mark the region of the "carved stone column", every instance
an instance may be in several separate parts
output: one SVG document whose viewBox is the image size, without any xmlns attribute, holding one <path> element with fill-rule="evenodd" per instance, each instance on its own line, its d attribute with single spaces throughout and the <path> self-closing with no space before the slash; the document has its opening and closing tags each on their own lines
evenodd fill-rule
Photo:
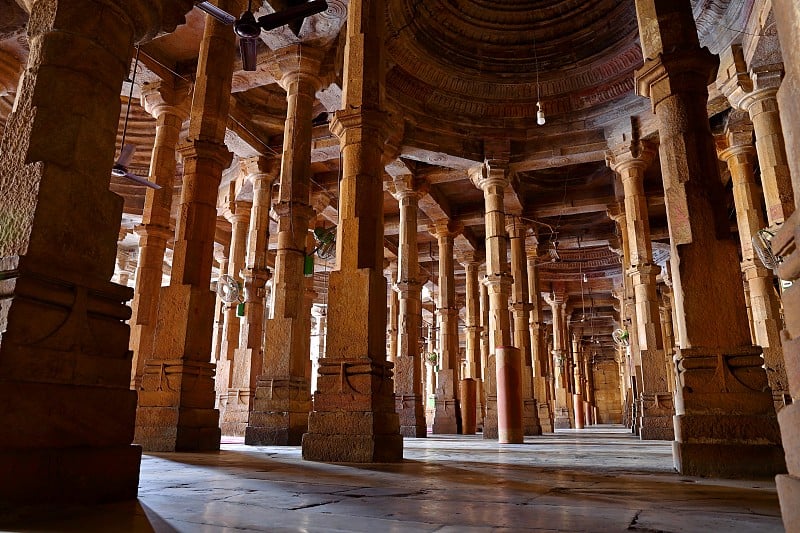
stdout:
<svg viewBox="0 0 800 533">
<path fill-rule="evenodd" d="M 651 98 L 659 129 L 660 153 L 671 243 L 672 277 L 677 319 L 678 351 L 681 386 L 676 401 L 674 456 L 676 468 L 683 475 L 727 476 L 768 475 L 785 469 L 778 428 L 760 349 L 751 345 L 737 264 L 738 252 L 729 238 L 727 214 L 724 205 L 717 200 L 723 195 L 714 145 L 707 117 L 707 86 L 716 70 L 717 60 L 707 49 L 701 49 L 689 0 L 642 0 L 636 2 L 645 65 L 635 74 L 639 94 Z"/>
<path fill-rule="evenodd" d="M 584 398 L 583 387 L 583 351 L 584 347 L 582 342 L 583 328 L 572 328 L 573 352 L 572 374 L 573 372 L 573 392 L 572 396 L 573 404 L 573 419 L 575 429 L 584 429 L 585 425 L 585 415 L 583 407 Z"/>
<path fill-rule="evenodd" d="M 172 31 L 191 7 L 191 2 L 77 0 L 28 3 L 31 13 L 27 29 L 30 50 L 13 110 L 6 123 L 0 151 L 0 212 L 3 218 L 0 242 L 0 410 L 0 501 L 55 504 L 136 498 L 141 448 L 131 445 L 137 395 L 130 389 L 131 367 L 127 303 L 133 296 L 133 290 L 110 282 L 114 270 L 123 199 L 108 190 L 114 157 L 121 87 L 129 68 L 132 45 L 163 31 Z M 75 68 L 77 57 L 92 68 Z M 98 25 L 115 29 L 111 32 L 97 32 Z M 87 12 L 96 16 L 88 24 Z"/>
<path fill-rule="evenodd" d="M 742 255 L 741 269 L 747 282 L 755 343 L 762 348 L 769 383 L 776 409 L 781 410 L 789 396 L 788 383 L 779 333 L 782 328 L 780 299 L 773 285 L 774 274 L 762 265 L 759 259 L 755 258 L 752 242 L 753 235 L 765 225 L 761 208 L 760 193 L 755 182 L 754 163 L 755 150 L 752 145 L 752 127 L 746 119 L 737 121 L 735 115 L 731 115 L 733 120 L 729 119 L 729 131 L 721 141 L 723 150 L 719 153 L 720 159 L 726 163 L 731 173 Z"/>
<path fill-rule="evenodd" d="M 478 278 L 479 258 L 473 250 L 469 252 L 461 252 L 458 257 L 458 261 L 466 269 L 466 284 L 465 291 L 466 303 L 465 324 L 466 348 L 464 373 L 462 380 L 470 379 L 476 382 L 475 390 L 476 396 L 474 403 L 476 410 L 476 421 L 482 419 L 482 402 L 478 394 L 477 382 L 481 382 L 480 368 L 481 368 L 480 350 L 482 328 L 479 324 L 480 316 L 480 294 Z M 472 390 L 470 386 L 465 386 L 465 390 Z"/>
<path fill-rule="evenodd" d="M 222 357 L 222 345 L 225 332 L 224 323 L 226 305 L 218 295 L 215 300 L 214 331 L 212 336 L 213 350 L 211 361 L 216 364 L 215 387 L 216 401 L 215 405 L 219 409 L 221 414 L 224 410 L 230 383 L 230 373 L 227 369 L 232 362 Z M 219 278 L 227 274 L 229 259 L 229 248 L 215 242 L 214 258 L 218 265 L 219 277 L 215 283 L 219 283 Z"/>
<path fill-rule="evenodd" d="M 511 306 L 513 321 L 514 346 L 519 349 L 522 360 L 522 373 L 521 380 L 523 404 L 523 425 L 526 436 L 541 435 L 542 428 L 539 422 L 537 399 L 534 395 L 532 352 L 530 328 L 530 317 L 531 305 L 529 301 L 528 278 L 525 248 L 525 242 L 527 227 L 520 219 L 512 216 L 507 218 L 506 230 L 510 240 L 511 261 L 510 265 L 513 281 L 511 293 Z"/>
<path fill-rule="evenodd" d="M 761 178 L 769 225 L 782 224 L 795 210 L 794 195 L 778 105 L 777 94 L 784 72 L 781 64 L 749 69 L 745 63 L 740 45 L 734 45 L 728 54 L 732 55 L 734 71 L 731 76 L 720 88 L 735 109 L 747 112 L 755 130 L 755 140 Z"/>
<path fill-rule="evenodd" d="M 488 292 L 488 288 L 485 282 L 486 276 L 484 267 L 484 271 L 479 277 L 480 305 L 480 325 L 481 329 L 480 340 L 480 370 L 479 374 L 480 380 L 477 385 L 477 391 L 478 403 L 481 409 L 481 414 L 477 421 L 477 425 L 483 430 L 486 413 L 486 394 L 485 385 L 489 354 L 491 353 L 490 344 L 491 335 L 489 329 L 490 314 Z"/>
<path fill-rule="evenodd" d="M 566 295 L 562 292 L 553 292 L 544 299 L 551 307 L 553 322 L 553 346 L 552 350 L 554 387 L 554 429 L 567 429 L 571 428 L 569 413 L 570 407 L 567 385 L 567 374 L 566 362 L 568 349 L 566 345 L 567 339 L 565 334 L 566 322 L 565 314 L 566 306 Z"/>
<path fill-rule="evenodd" d="M 342 110 L 337 112 L 331 126 L 332 132 L 339 137 L 342 153 L 342 176 L 340 187 L 336 266 L 329 279 L 327 354 L 320 367 L 318 390 L 314 398 L 314 409 L 309 417 L 309 429 L 302 440 L 303 458 L 322 461 L 367 462 L 398 461 L 402 459 L 402 438 L 399 432 L 399 418 L 395 412 L 391 363 L 386 361 L 386 280 L 382 274 L 383 252 L 383 150 L 387 132 L 383 101 L 384 71 L 382 57 L 384 0 L 350 0 L 348 13 Z"/>
<path fill-rule="evenodd" d="M 454 260 L 454 238 L 463 230 L 459 224 L 443 221 L 431 226 L 428 230 L 438 239 L 439 259 L 439 289 L 436 315 L 439 331 L 439 352 L 440 360 L 436 391 L 436 409 L 433 422 L 433 434 L 455 434 L 459 432 L 460 420 L 460 413 L 457 398 L 459 340 L 458 335 L 458 310 L 455 299 Z"/>
<path fill-rule="evenodd" d="M 139 236 L 139 257 L 132 308 L 130 348 L 133 354 L 131 385 L 135 391 L 140 386 L 145 357 L 140 357 L 141 353 L 152 353 L 165 253 L 168 240 L 175 235 L 171 227 L 171 214 L 176 167 L 176 148 L 183 122 L 189 117 L 190 94 L 188 84 L 174 85 L 164 81 L 144 84 L 141 99 L 146 111 L 156 119 L 156 130 L 148 180 L 161 185 L 161 189 L 147 188 L 141 225 L 134 229 Z"/>
<path fill-rule="evenodd" d="M 317 389 L 317 379 L 320 360 L 325 357 L 325 341 L 327 333 L 327 308 L 323 305 L 313 304 L 311 314 L 315 321 L 313 326 L 311 352 L 312 365 L 311 386 L 312 395 Z"/>
<path fill-rule="evenodd" d="M 224 435 L 244 436 L 253 402 L 257 376 L 262 372 L 264 336 L 263 327 L 266 291 L 266 284 L 270 277 L 267 265 L 267 251 L 269 239 L 269 214 L 271 202 L 271 186 L 277 172 L 277 162 L 273 159 L 255 157 L 242 161 L 242 171 L 253 184 L 253 200 L 251 209 L 242 209 L 243 213 L 249 211 L 250 218 L 247 224 L 237 223 L 250 229 L 246 237 L 246 255 L 241 273 L 244 292 L 244 316 L 235 320 L 242 325 L 237 333 L 239 344 L 235 349 L 231 362 L 230 381 L 225 408 L 221 413 L 221 428 Z M 234 240 L 238 237 L 234 225 Z"/>
<path fill-rule="evenodd" d="M 794 531 L 800 528 L 800 506 L 797 501 L 800 490 L 800 416 L 800 333 L 800 275 L 800 264 L 797 259 L 800 250 L 796 238 L 800 217 L 796 211 L 786 222 L 773 242 L 778 253 L 788 256 L 778 271 L 782 279 L 795 281 L 782 295 L 785 312 L 785 329 L 782 333 L 784 355 L 793 403 L 780 411 L 779 418 L 783 446 L 786 453 L 788 474 L 775 477 L 785 531 Z M 775 19 L 786 69 L 786 75 L 778 92 L 778 100 L 795 196 L 796 206 L 800 196 L 800 99 L 796 98 L 800 91 L 800 59 L 796 52 L 800 47 L 800 5 L 796 2 L 777 2 L 774 6 Z"/>
<path fill-rule="evenodd" d="M 626 272 L 632 284 L 635 304 L 637 344 L 642 371 L 642 389 L 640 393 L 640 437 L 644 440 L 674 440 L 673 422 L 674 406 L 664 363 L 664 350 L 656 288 L 656 278 L 661 269 L 653 261 L 647 200 L 644 191 L 644 173 L 655 154 L 654 147 L 643 141 L 635 141 L 611 150 L 608 155 L 608 164 L 620 177 L 624 188 L 627 240 L 630 256 L 630 269 Z"/>
<path fill-rule="evenodd" d="M 393 178 L 390 189 L 400 206 L 400 226 L 397 273 L 395 289 L 398 299 L 398 327 L 397 338 L 398 348 L 395 375 L 395 389 L 396 407 L 400 420 L 400 434 L 405 437 L 427 437 L 427 430 L 425 416 L 425 395 L 422 388 L 422 373 L 425 368 L 420 351 L 421 319 L 422 315 L 421 292 L 423 280 L 420 276 L 417 237 L 418 202 L 426 190 L 427 184 L 416 179 L 402 162 L 399 161 L 386 167 Z"/>
<path fill-rule="evenodd" d="M 278 223 L 278 240 L 273 278 L 274 299 L 271 316 L 267 319 L 265 333 L 266 338 L 263 373 L 259 376 L 254 404 L 249 420 L 245 442 L 252 445 L 298 445 L 307 429 L 308 414 L 311 409 L 310 385 L 306 368 L 310 360 L 310 340 L 311 324 L 310 309 L 305 300 L 304 263 L 309 222 L 315 214 L 310 204 L 311 127 L 315 94 L 322 82 L 318 78 L 320 55 L 316 50 L 303 45 L 295 45 L 279 51 L 273 66 L 274 74 L 287 93 L 288 102 L 278 201 L 274 207 Z"/>
<path fill-rule="evenodd" d="M 551 406 L 550 388 L 547 383 L 550 375 L 551 358 L 547 350 L 545 339 L 545 325 L 543 316 L 540 284 L 538 266 L 538 241 L 536 236 L 528 237 L 526 242 L 527 272 L 530 305 L 529 328 L 531 339 L 531 355 L 534 397 L 536 398 L 539 424 L 543 433 L 553 433 L 553 416 Z"/>
<path fill-rule="evenodd" d="M 219 449 L 220 433 L 213 386 L 215 368 L 210 359 L 215 296 L 209 289 L 212 263 L 216 216 L 216 201 L 223 170 L 230 165 L 232 157 L 224 143 L 236 47 L 235 36 L 227 26 L 207 16 L 195 83 L 188 138 L 179 148 L 184 162 L 184 176 L 174 248 L 170 285 L 161 289 L 158 319 L 153 353 L 147 354 L 140 388 L 134 441 L 150 451 L 195 451 Z M 240 0 L 221 0 L 220 8 L 237 13 L 243 6 Z"/>
<path fill-rule="evenodd" d="M 389 300 L 388 304 L 387 351 L 387 358 L 396 368 L 396 364 L 398 349 L 398 313 L 399 299 L 397 291 L 393 289 L 397 278 L 397 274 L 398 270 L 397 263 L 393 261 L 389 268 L 389 281 L 388 286 Z M 395 380 L 395 387 L 398 385 Z"/>
<path fill-rule="evenodd" d="M 484 282 L 487 287 L 489 302 L 489 320 L 490 350 L 484 372 L 484 388 L 486 399 L 486 413 L 483 432 L 484 438 L 498 438 L 497 415 L 497 384 L 498 376 L 495 357 L 497 349 L 513 347 L 508 305 L 512 280 L 509 270 L 505 229 L 504 191 L 509 184 L 506 166 L 500 161 L 490 161 L 485 164 L 470 170 L 470 177 L 474 185 L 484 192 L 486 228 L 486 266 L 487 274 Z M 521 434 L 512 439 L 518 442 L 524 442 Z M 506 348 L 505 354 L 512 353 Z M 521 414 L 522 408 L 521 404 L 518 410 Z"/>
<path fill-rule="evenodd" d="M 225 213 L 225 217 L 231 225 L 231 241 L 227 274 L 233 278 L 239 286 L 243 287 L 243 271 L 246 265 L 247 249 L 252 203 L 247 201 L 234 200 L 237 188 L 233 182 L 231 188 L 231 196 L 229 206 Z M 240 319 L 237 315 L 237 302 L 226 304 L 224 332 L 222 346 L 222 357 L 229 361 L 234 361 L 234 353 L 240 343 Z M 228 368 L 232 378 L 234 364 L 232 362 Z M 245 178 L 242 173 L 240 179 Z"/>
</svg>

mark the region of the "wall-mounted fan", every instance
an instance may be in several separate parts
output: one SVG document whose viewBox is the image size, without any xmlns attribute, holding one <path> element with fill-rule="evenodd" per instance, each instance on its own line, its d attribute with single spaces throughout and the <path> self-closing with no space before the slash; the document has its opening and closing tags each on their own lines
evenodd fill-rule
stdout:
<svg viewBox="0 0 800 533">
<path fill-rule="evenodd" d="M 311 16 L 326 10 L 328 6 L 326 0 L 314 0 L 302 3 L 290 2 L 288 8 L 263 16 L 256 19 L 252 11 L 252 0 L 248 4 L 248 9 L 237 18 L 216 6 L 209 1 L 198 2 L 197 7 L 223 24 L 233 25 L 233 30 L 239 38 L 239 45 L 244 71 L 255 71 L 257 62 L 257 44 L 261 31 L 269 31 L 284 25 L 288 24 L 294 33 L 298 34 L 304 18 Z"/>
<path fill-rule="evenodd" d="M 778 265 L 783 261 L 783 257 L 773 253 L 771 244 L 780 226 L 774 225 L 759 230 L 752 236 L 752 244 L 755 251 L 763 265 L 776 273 Z"/>
<path fill-rule="evenodd" d="M 615 343 L 620 346 L 626 347 L 630 345 L 629 340 L 629 331 L 619 328 L 614 330 L 612 334 L 612 338 Z"/>
<path fill-rule="evenodd" d="M 334 226 L 330 228 L 316 228 L 313 233 L 316 241 L 316 246 L 312 254 L 316 253 L 321 259 L 326 260 L 334 259 L 336 252 L 336 227 Z"/>
<path fill-rule="evenodd" d="M 128 168 L 136 149 L 135 145 L 125 143 L 128 123 L 137 68 L 139 60 L 139 49 L 137 45 L 137 51 L 134 63 L 133 71 L 130 81 L 130 90 L 126 110 L 122 136 L 120 154 L 111 171 L 112 176 L 129 179 L 142 185 L 160 190 L 161 186 L 146 179 L 130 172 Z"/>
</svg>

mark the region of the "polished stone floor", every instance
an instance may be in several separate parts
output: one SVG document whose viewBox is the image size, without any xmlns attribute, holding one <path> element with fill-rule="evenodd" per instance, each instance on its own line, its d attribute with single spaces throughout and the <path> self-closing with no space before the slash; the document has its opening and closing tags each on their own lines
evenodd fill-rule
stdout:
<svg viewBox="0 0 800 533">
<path fill-rule="evenodd" d="M 633 531 L 766 533 L 783 531 L 774 481 L 734 481 L 683 477 L 673 472 L 670 442 L 642 442 L 619 427 L 602 426 L 580 431 L 562 430 L 553 435 L 526 438 L 525 445 L 500 445 L 477 436 L 440 436 L 405 440 L 405 462 L 392 465 L 334 465 L 302 461 L 298 447 L 249 447 L 228 438 L 219 454 L 156 454 L 143 457 L 138 503 L 63 509 L 14 510 L 7 514 L 5 527 L 0 514 L 0 529 L 18 531 L 124 532 L 313 531 L 368 532 L 427 531 L 447 532 L 536 531 L 599 532 Z"/>
</svg>

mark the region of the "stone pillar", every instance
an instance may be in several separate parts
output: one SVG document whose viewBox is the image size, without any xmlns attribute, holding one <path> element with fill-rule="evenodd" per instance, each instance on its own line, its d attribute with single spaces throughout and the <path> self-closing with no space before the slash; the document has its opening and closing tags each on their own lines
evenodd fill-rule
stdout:
<svg viewBox="0 0 800 533">
<path fill-rule="evenodd" d="M 572 367 L 574 388 L 572 396 L 573 404 L 573 417 L 575 429 L 584 429 L 585 423 L 583 404 L 585 397 L 583 393 L 583 355 L 582 328 L 573 328 L 573 360 Z"/>
<path fill-rule="evenodd" d="M 231 225 L 231 241 L 227 273 L 236 281 L 239 286 L 243 288 L 243 271 L 247 254 L 247 249 L 252 203 L 247 201 L 234 200 L 237 188 L 233 182 L 231 186 L 229 209 L 225 212 L 225 217 Z M 237 315 L 237 302 L 226 304 L 224 333 L 222 345 L 222 356 L 232 362 L 234 358 L 234 351 L 238 348 L 240 339 L 240 319 Z M 241 180 L 245 176 L 240 176 Z"/>
<path fill-rule="evenodd" d="M 419 267 L 417 236 L 418 203 L 421 196 L 425 193 L 427 183 L 416 180 L 401 161 L 386 167 L 394 179 L 389 188 L 400 205 L 400 227 L 396 284 L 395 288 L 398 299 L 398 329 L 397 338 L 398 350 L 395 368 L 395 391 L 396 407 L 400 420 L 400 434 L 405 437 L 427 437 L 427 430 L 425 415 L 425 396 L 422 386 L 422 372 L 425 367 L 420 350 L 420 344 L 422 309 L 421 295 L 422 283 Z"/>
<path fill-rule="evenodd" d="M 480 367 L 477 374 L 480 378 L 477 384 L 477 402 L 481 411 L 477 423 L 483 433 L 484 419 L 486 415 L 486 393 L 485 389 L 486 371 L 490 350 L 489 311 L 489 307 L 488 288 L 485 282 L 486 275 L 484 270 L 484 274 L 479 276 L 480 313 L 480 325 L 481 329 L 480 338 Z"/>
<path fill-rule="evenodd" d="M 645 64 L 635 75 L 639 94 L 651 98 L 659 129 L 661 162 L 671 244 L 672 281 L 676 307 L 680 385 L 676 401 L 674 457 L 677 470 L 684 475 L 724 476 L 768 475 L 785 469 L 777 422 L 759 347 L 751 346 L 737 262 L 739 254 L 729 236 L 726 209 L 718 200 L 724 195 L 707 114 L 707 85 L 713 80 L 718 60 L 706 49 L 700 48 L 690 0 L 642 0 L 636 3 Z"/>
<path fill-rule="evenodd" d="M 510 320 L 508 309 L 510 290 L 513 281 L 509 271 L 505 227 L 504 191 L 509 184 L 506 165 L 500 161 L 490 161 L 470 170 L 470 177 L 474 185 L 483 191 L 485 204 L 486 244 L 486 266 L 487 274 L 484 282 L 487 287 L 489 303 L 489 320 L 490 348 L 484 373 L 484 388 L 486 399 L 486 411 L 483 434 L 484 438 L 498 438 L 497 419 L 497 368 L 495 362 L 495 353 L 498 348 L 504 348 L 506 357 L 513 351 Z"/>
<path fill-rule="evenodd" d="M 476 422 L 482 418 L 481 414 L 482 404 L 478 395 L 478 383 L 482 381 L 480 372 L 481 364 L 481 337 L 482 329 L 479 324 L 480 318 L 480 293 L 478 277 L 478 271 L 480 263 L 478 255 L 473 251 L 459 253 L 458 260 L 466 271 L 465 290 L 466 303 L 465 326 L 466 348 L 464 374 L 461 381 L 474 380 L 474 385 L 463 385 L 462 390 L 475 391 L 475 398 L 472 403 L 476 410 L 475 417 Z M 462 420 L 468 419 L 468 414 L 462 413 Z M 462 412 L 464 408 L 462 403 Z"/>
<path fill-rule="evenodd" d="M 767 219 L 770 226 L 783 223 L 793 212 L 795 208 L 794 195 L 778 105 L 777 94 L 784 72 L 781 64 L 755 68 L 749 71 L 744 61 L 741 46 L 735 44 L 729 52 L 733 57 L 731 77 L 719 87 L 735 109 L 740 109 L 748 114 L 755 132 L 755 140 L 764 197 L 767 210 Z"/>
<path fill-rule="evenodd" d="M 249 232 L 246 236 L 246 257 L 240 270 L 243 286 L 244 316 L 235 320 L 242 325 L 237 334 L 239 345 L 235 348 L 230 369 L 230 381 L 225 408 L 221 413 L 221 429 L 223 434 L 241 437 L 245 434 L 256 388 L 256 380 L 263 368 L 264 322 L 266 283 L 271 277 L 267 266 L 267 252 L 269 240 L 269 216 L 271 204 L 271 188 L 277 172 L 277 161 L 262 157 L 253 157 L 242 162 L 242 171 L 253 184 L 253 200 L 251 209 L 241 209 L 242 213 L 249 211 L 250 218 L 247 224 L 238 221 L 234 227 L 234 241 L 237 237 L 237 226 L 249 227 Z M 236 244 L 236 254 L 241 253 Z M 240 211 L 239 202 L 235 211 Z"/>
<path fill-rule="evenodd" d="M 550 390 L 548 383 L 548 377 L 550 373 L 550 357 L 545 344 L 545 325 L 543 317 L 540 284 L 538 266 L 538 239 L 534 236 L 528 238 L 526 242 L 527 272 L 530 308 L 529 327 L 531 342 L 531 355 L 534 397 L 536 398 L 539 424 L 543 433 L 553 433 L 553 415 L 550 407 L 551 403 Z"/>
<path fill-rule="evenodd" d="M 644 172 L 654 157 L 655 149 L 646 141 L 634 141 L 609 151 L 607 164 L 620 176 L 624 190 L 627 242 L 630 256 L 630 269 L 626 272 L 632 285 L 635 305 L 637 345 L 642 371 L 642 389 L 639 396 L 640 437 L 644 440 L 674 440 L 673 420 L 674 406 L 664 362 L 664 349 L 661 331 L 656 278 L 661 269 L 653 261 L 647 201 L 644 191 Z"/>
<path fill-rule="evenodd" d="M 514 346 L 519 349 L 522 359 L 521 368 L 522 374 L 521 378 L 523 407 L 523 420 L 524 434 L 529 436 L 542 435 L 542 429 L 539 421 L 537 401 L 534 395 L 532 352 L 530 328 L 530 317 L 531 305 L 529 301 L 528 278 L 525 248 L 525 243 L 527 227 L 519 218 L 511 216 L 506 219 L 506 228 L 510 241 L 511 261 L 510 265 L 513 281 L 511 293 L 511 305 L 513 321 Z"/>
<path fill-rule="evenodd" d="M 593 371 L 593 354 L 588 352 L 584 352 L 583 361 L 583 393 L 585 416 L 585 425 L 596 425 L 594 380 Z"/>
<path fill-rule="evenodd" d="M 455 297 L 454 262 L 454 239 L 462 230 L 461 226 L 451 222 L 443 221 L 431 226 L 428 230 L 438 239 L 439 259 L 439 289 L 437 307 L 437 320 L 439 331 L 439 351 L 440 361 L 436 391 L 436 409 L 433 422 L 433 434 L 455 434 L 459 432 L 460 414 L 457 400 L 459 339 L 458 338 L 458 310 Z"/>
<path fill-rule="evenodd" d="M 317 381 L 320 359 L 325 358 L 325 342 L 327 331 L 327 310 L 325 306 L 320 304 L 314 304 L 311 311 L 312 316 L 315 320 L 312 333 L 311 354 L 312 365 L 311 386 L 312 395 L 317 389 Z"/>
<path fill-rule="evenodd" d="M 136 498 L 141 449 L 131 445 L 137 394 L 130 389 L 131 367 L 127 303 L 133 296 L 133 290 L 110 282 L 114 270 L 123 199 L 108 190 L 114 157 L 121 87 L 129 68 L 132 45 L 163 31 L 172 31 L 191 7 L 191 2 L 76 0 L 56 0 L 27 3 L 31 12 L 27 29 L 30 52 L 0 146 L 0 343 L 0 426 L 0 500 L 7 502 L 45 503 L 94 502 Z M 98 32 L 97 27 L 114 27 L 114 32 Z M 75 68 L 79 62 L 92 68 Z"/>
<path fill-rule="evenodd" d="M 785 361 L 793 403 L 780 411 L 779 418 L 783 445 L 786 452 L 788 475 L 781 475 L 776 478 L 777 488 L 785 531 L 794 531 L 800 528 L 800 507 L 799 502 L 800 484 L 800 397 L 800 319 L 800 284 L 796 280 L 800 279 L 800 264 L 797 260 L 797 252 L 800 248 L 795 239 L 800 220 L 796 212 L 784 225 L 774 241 L 780 254 L 790 255 L 779 270 L 779 278 L 795 281 L 782 295 L 785 312 L 785 329 L 782 334 Z M 800 47 L 800 4 L 793 2 L 776 2 L 773 8 L 787 73 L 778 92 L 778 100 L 795 196 L 796 205 L 800 195 L 800 101 L 797 97 L 800 92 L 800 59 L 796 52 Z"/>
<path fill-rule="evenodd" d="M 215 405 L 219 409 L 221 414 L 224 410 L 225 404 L 230 383 L 230 372 L 227 370 L 232 362 L 222 357 L 222 346 L 224 335 L 224 318 L 226 305 L 218 295 L 215 300 L 215 323 L 214 334 L 212 335 L 213 351 L 211 362 L 216 364 L 215 387 L 216 401 Z M 229 261 L 229 249 L 222 245 L 215 243 L 214 257 L 218 264 L 219 273 L 219 277 L 227 274 L 227 269 Z M 218 278 L 216 283 L 220 283 Z"/>
<path fill-rule="evenodd" d="M 389 269 L 389 276 L 388 291 L 389 295 L 388 310 L 388 322 L 387 335 L 388 339 L 387 346 L 387 357 L 390 362 L 396 366 L 397 355 L 398 351 L 398 317 L 399 299 L 398 292 L 394 289 L 394 285 L 397 279 L 397 263 L 393 261 Z M 395 380 L 395 387 L 398 385 Z"/>
<path fill-rule="evenodd" d="M 160 290 L 158 321 L 152 353 L 146 353 L 137 413 L 135 441 L 149 451 L 202 451 L 219 449 L 220 437 L 214 390 L 214 365 L 209 362 L 214 314 L 215 295 L 209 290 L 210 284 L 216 217 L 216 201 L 223 170 L 230 165 L 232 157 L 224 142 L 229 106 L 232 75 L 236 53 L 235 36 L 228 26 L 207 17 L 200 53 L 193 98 L 188 138 L 179 148 L 184 164 L 183 184 L 175 240 L 170 285 Z M 240 0 L 221 0 L 220 8 L 237 13 L 243 6 Z"/>
<path fill-rule="evenodd" d="M 310 361 L 310 343 L 311 325 L 310 308 L 305 300 L 304 266 L 309 222 L 314 216 L 310 195 L 311 187 L 310 179 L 312 118 L 316 92 L 322 83 L 317 76 L 320 64 L 319 52 L 304 45 L 296 45 L 280 50 L 273 65 L 274 74 L 287 93 L 287 111 L 278 199 L 273 209 L 277 216 L 278 240 L 273 278 L 273 310 L 265 325 L 265 347 L 263 373 L 258 378 L 256 395 L 244 442 L 251 445 L 299 445 L 303 434 L 307 431 L 308 415 L 311 409 L 310 383 L 307 374 L 307 367 Z"/>
<path fill-rule="evenodd" d="M 382 58 L 384 0 L 350 0 L 348 13 L 342 110 L 336 112 L 330 130 L 339 137 L 342 153 L 342 176 L 340 188 L 336 265 L 329 278 L 327 354 L 320 367 L 318 390 L 315 394 L 314 409 L 309 417 L 309 432 L 303 436 L 302 449 L 304 459 L 343 462 L 386 462 L 402 460 L 402 438 L 399 432 L 399 418 L 395 412 L 391 363 L 386 361 L 386 280 L 382 274 L 383 252 L 383 148 L 387 137 L 386 114 L 382 111 L 384 71 Z"/>
<path fill-rule="evenodd" d="M 554 391 L 554 429 L 567 429 L 571 428 L 569 413 L 570 407 L 567 388 L 568 384 L 566 363 L 568 348 L 566 344 L 567 339 L 565 334 L 566 322 L 565 314 L 566 304 L 566 295 L 562 292 L 554 292 L 544 299 L 551 307 L 553 322 L 553 347 L 552 351 L 553 363 Z"/>
<path fill-rule="evenodd" d="M 135 229 L 139 237 L 139 257 L 132 308 L 130 348 L 133 353 L 131 387 L 136 390 L 140 387 L 145 358 L 139 355 L 143 353 L 152 353 L 154 337 L 167 241 L 174 236 L 171 226 L 171 214 L 176 167 L 176 149 L 183 123 L 189 115 L 190 94 L 188 84 L 175 85 L 162 81 L 143 85 L 141 99 L 146 111 L 156 119 L 156 130 L 148 180 L 161 185 L 161 189 L 146 188 L 145 201 L 141 225 Z"/>
<path fill-rule="evenodd" d="M 755 258 L 752 242 L 753 235 L 765 225 L 761 209 L 760 195 L 754 174 L 754 161 L 755 151 L 752 145 L 752 127 L 746 119 L 739 120 L 732 114 L 729 120 L 729 130 L 721 142 L 724 146 L 718 157 L 727 164 L 731 174 L 742 256 L 741 268 L 747 282 L 752 320 L 751 324 L 756 344 L 762 348 L 769 383 L 776 409 L 781 410 L 789 396 L 788 383 L 779 333 L 782 328 L 780 299 L 773 285 L 774 274 L 762 265 L 759 259 Z"/>
</svg>

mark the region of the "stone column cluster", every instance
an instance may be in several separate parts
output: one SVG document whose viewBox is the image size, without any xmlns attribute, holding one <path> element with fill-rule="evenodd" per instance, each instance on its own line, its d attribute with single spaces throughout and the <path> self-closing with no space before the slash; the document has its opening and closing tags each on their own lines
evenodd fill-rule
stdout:
<svg viewBox="0 0 800 533">
<path fill-rule="evenodd" d="M 671 262 L 677 333 L 677 356 L 680 384 L 676 400 L 674 456 L 677 471 L 690 475 L 772 475 L 785 469 L 778 427 L 760 348 L 751 344 L 735 244 L 728 238 L 728 223 L 724 205 L 716 200 L 723 194 L 714 144 L 707 116 L 707 87 L 717 66 L 717 58 L 700 46 L 690 0 L 673 1 L 645 0 L 636 3 L 645 64 L 635 75 L 638 93 L 651 99 L 659 128 L 661 162 L 671 243 Z M 723 405 L 738 408 L 720 412 Z"/>
</svg>

